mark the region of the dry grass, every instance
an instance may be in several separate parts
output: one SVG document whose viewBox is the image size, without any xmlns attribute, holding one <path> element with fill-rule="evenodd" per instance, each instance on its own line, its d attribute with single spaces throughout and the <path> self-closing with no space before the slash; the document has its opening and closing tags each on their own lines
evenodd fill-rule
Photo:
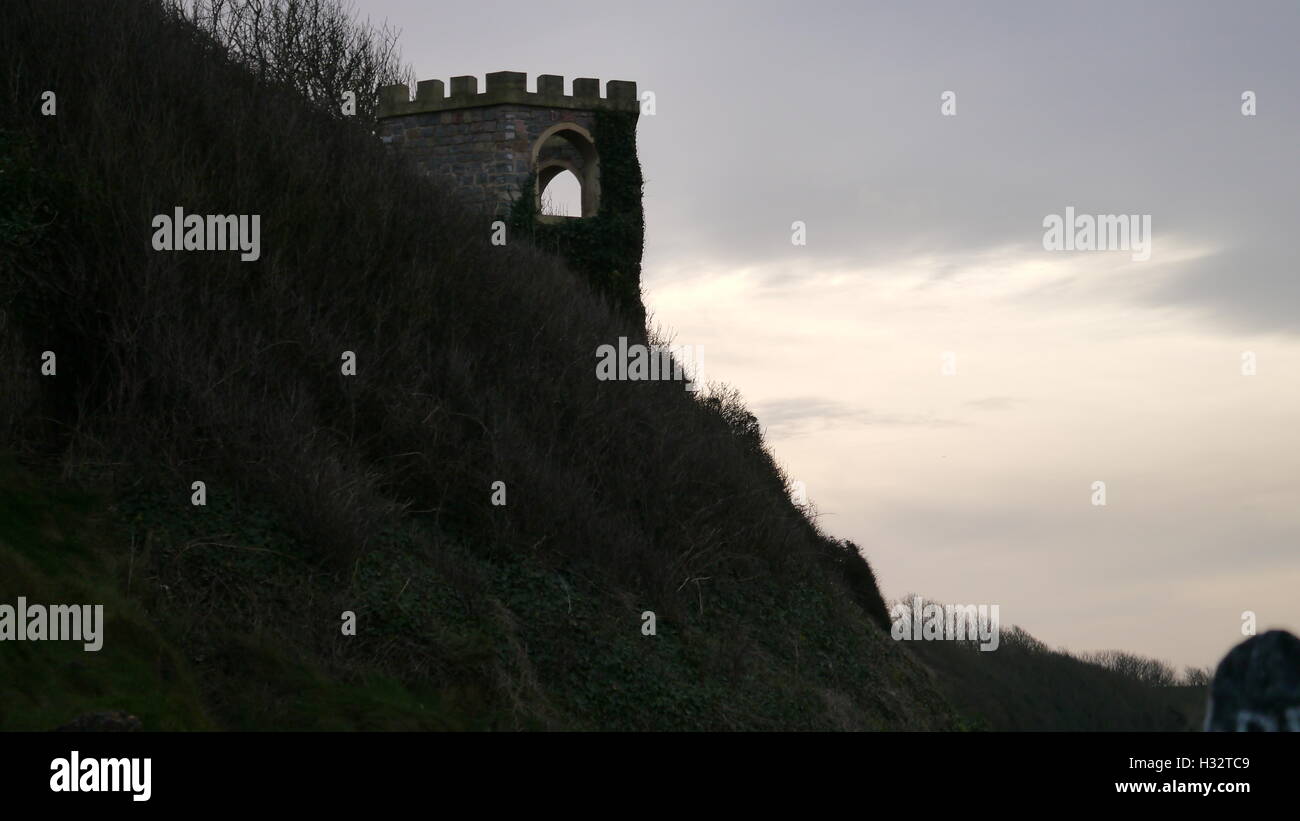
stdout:
<svg viewBox="0 0 1300 821">
<path fill-rule="evenodd" d="M 825 630 L 856 630 L 864 609 L 878 622 L 884 611 L 871 569 L 859 551 L 827 538 L 789 499 L 789 487 L 736 394 L 721 388 L 702 401 L 673 383 L 598 382 L 595 350 L 622 337 L 648 340 L 644 327 L 613 308 L 554 257 L 521 244 L 490 246 L 490 222 L 386 152 L 362 122 L 341 120 L 288 87 L 254 76 L 201 31 L 148 0 L 7 0 L 0 35 L 0 124 L 10 176 L 3 181 L 0 243 L 1 355 L 7 369 L 0 421 L 14 451 L 63 464 L 66 475 L 123 496 L 149 491 L 187 510 L 190 482 L 200 479 L 235 512 L 272 509 L 302 554 L 296 558 L 306 605 L 258 592 L 268 585 L 207 570 L 176 576 L 173 567 L 225 542 L 206 533 L 193 550 L 152 550 L 153 574 L 184 590 L 157 602 L 191 627 L 229 608 L 260 625 L 298 619 L 305 635 L 318 616 L 345 603 L 350 575 L 377 551 L 380 534 L 397 530 L 483 619 L 484 564 L 519 558 L 592 577 L 592 589 L 629 593 L 667 619 L 705 616 L 711 590 L 731 582 L 779 588 L 816 578 L 839 604 Z M 241 264 L 236 253 L 153 251 L 151 220 L 177 206 L 195 214 L 261 214 L 261 259 Z M 371 649 L 368 664 L 423 670 L 401 642 Z M 41 377 L 35 363 L 44 349 L 58 353 L 58 377 Z M 536 692 L 523 663 L 506 689 Z M 58 93 L 58 116 L 38 115 L 44 90 Z M 492 482 L 507 483 L 508 506 L 490 505 Z M 307 639 L 321 659 L 341 653 L 331 642 Z M 357 354 L 356 376 L 339 373 L 344 351 Z M 156 526 L 136 535 L 165 538 Z"/>
</svg>

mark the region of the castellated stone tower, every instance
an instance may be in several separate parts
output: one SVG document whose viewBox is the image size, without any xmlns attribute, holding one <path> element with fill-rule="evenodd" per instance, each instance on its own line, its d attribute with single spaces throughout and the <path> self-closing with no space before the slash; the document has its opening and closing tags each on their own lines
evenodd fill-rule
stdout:
<svg viewBox="0 0 1300 821">
<path fill-rule="evenodd" d="M 486 90 L 479 94 L 474 76 L 452 77 L 450 95 L 445 95 L 442 80 L 420 81 L 414 101 L 403 84 L 383 89 L 379 110 L 381 139 L 410 155 L 425 172 L 453 179 L 466 196 L 466 202 L 505 215 L 522 194 L 531 176 L 537 174 L 536 196 L 561 171 L 570 170 L 582 187 L 582 217 L 596 216 L 601 204 L 600 156 L 595 143 L 595 111 L 623 112 L 635 118 L 640 113 L 635 82 L 609 81 L 606 98 L 601 98 L 597 79 L 574 79 L 572 96 L 565 96 L 563 76 L 539 75 L 536 92 L 526 91 L 526 73 L 498 72 L 486 75 Z"/>
<path fill-rule="evenodd" d="M 385 143 L 410 157 L 422 172 L 452 181 L 467 206 L 507 221 L 512 237 L 525 236 L 540 246 L 564 255 L 573 268 L 587 274 L 596 286 L 634 314 L 644 317 L 639 284 L 643 244 L 642 177 L 636 150 L 636 129 L 640 108 L 635 82 L 609 81 L 603 98 L 598 79 L 574 79 L 572 96 L 565 95 L 563 76 L 539 75 L 536 92 L 527 92 L 526 73 L 497 71 L 486 75 L 486 89 L 480 94 L 475 76 L 452 77 L 448 95 L 441 80 L 420 81 L 414 100 L 405 84 L 383 88 L 379 102 L 379 135 Z M 581 215 L 572 217 L 541 216 L 540 196 L 554 177 L 565 170 L 572 172 L 581 186 Z"/>
</svg>

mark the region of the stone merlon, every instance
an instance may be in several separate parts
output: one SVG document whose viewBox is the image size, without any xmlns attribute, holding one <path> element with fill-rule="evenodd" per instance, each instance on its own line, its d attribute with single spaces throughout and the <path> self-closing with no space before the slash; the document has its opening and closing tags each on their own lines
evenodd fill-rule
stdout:
<svg viewBox="0 0 1300 821">
<path fill-rule="evenodd" d="M 608 81 L 605 98 L 600 96 L 600 80 L 582 77 L 573 81 L 573 95 L 564 95 L 564 77 L 556 75 L 538 75 L 536 92 L 527 92 L 527 73 L 503 71 L 486 74 L 486 89 L 480 94 L 475 76 L 452 76 L 448 95 L 441 80 L 426 80 L 418 83 L 415 98 L 411 100 L 408 86 L 401 84 L 386 86 L 380 90 L 378 116 L 382 118 L 448 110 L 508 104 L 530 105 L 549 108 L 590 111 L 598 109 L 636 113 L 640 111 L 636 83 L 627 81 Z"/>
</svg>

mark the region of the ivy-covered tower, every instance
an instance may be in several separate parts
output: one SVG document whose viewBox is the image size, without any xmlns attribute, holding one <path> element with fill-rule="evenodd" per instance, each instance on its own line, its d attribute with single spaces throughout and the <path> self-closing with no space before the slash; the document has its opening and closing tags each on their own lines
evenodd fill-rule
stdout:
<svg viewBox="0 0 1300 821">
<path fill-rule="evenodd" d="M 510 237 L 528 237 L 541 246 L 559 253 L 623 308 L 644 320 L 639 281 L 644 234 L 642 177 L 636 151 L 636 129 L 640 106 L 634 82 L 608 81 L 604 98 L 597 79 L 574 79 L 572 96 L 564 95 L 564 78 L 556 75 L 539 75 L 536 92 L 528 92 L 524 72 L 497 72 L 486 75 L 486 89 L 480 93 L 474 76 L 452 77 L 448 95 L 441 80 L 420 81 L 413 100 L 406 85 L 390 86 L 382 90 L 379 105 L 379 133 L 384 142 L 407 154 L 426 173 L 453 181 L 469 205 L 508 222 Z M 542 216 L 539 197 L 554 177 L 567 169 L 578 179 L 581 189 L 581 216 Z"/>
</svg>

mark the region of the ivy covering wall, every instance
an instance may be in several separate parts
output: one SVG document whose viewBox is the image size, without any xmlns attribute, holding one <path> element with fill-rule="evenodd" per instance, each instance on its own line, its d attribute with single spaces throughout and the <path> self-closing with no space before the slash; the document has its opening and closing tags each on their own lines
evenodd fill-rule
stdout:
<svg viewBox="0 0 1300 821">
<path fill-rule="evenodd" d="M 641 263 L 644 245 L 643 179 L 636 149 L 637 113 L 596 111 L 592 136 L 599 156 L 601 197 L 599 211 L 594 217 L 547 222 L 538 221 L 536 173 L 531 176 L 511 210 L 509 231 L 511 236 L 529 238 L 539 247 L 563 256 L 574 270 L 587 276 L 599 292 L 605 293 L 615 304 L 644 324 L 645 314 L 640 285 Z"/>
</svg>

